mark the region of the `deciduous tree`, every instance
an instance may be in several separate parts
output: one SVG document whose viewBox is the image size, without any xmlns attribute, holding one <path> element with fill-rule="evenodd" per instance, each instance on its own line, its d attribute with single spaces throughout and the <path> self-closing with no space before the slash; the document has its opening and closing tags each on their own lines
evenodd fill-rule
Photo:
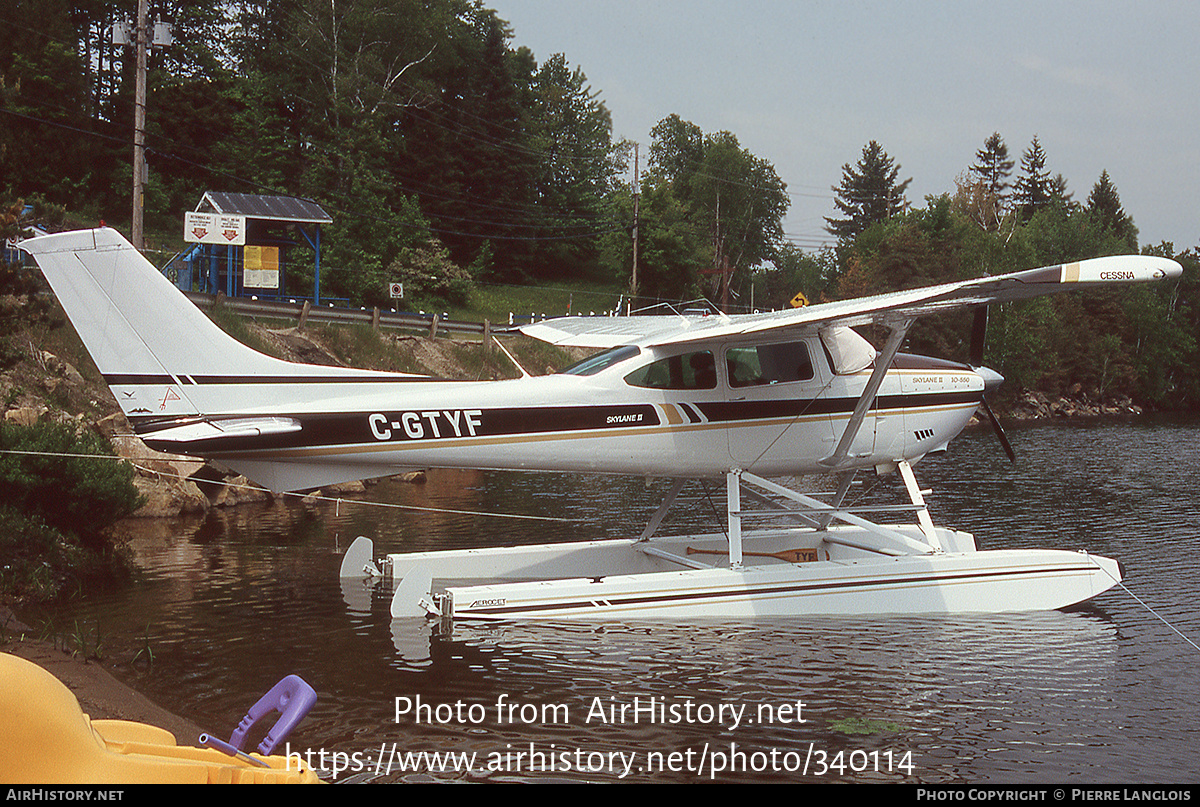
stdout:
<svg viewBox="0 0 1200 807">
<path fill-rule="evenodd" d="M 790 204 L 785 185 L 776 173 L 773 165 L 742 147 L 733 132 L 704 133 L 694 124 L 671 114 L 654 127 L 645 187 L 670 196 L 672 205 L 657 202 L 663 210 L 683 210 L 693 236 L 674 242 L 694 250 L 692 255 L 675 257 L 664 263 L 677 275 L 680 268 L 693 267 L 711 279 L 704 290 L 728 309 L 731 299 L 745 291 L 750 269 L 773 258 L 782 238 L 782 219 Z M 648 259 L 640 262 L 639 272 L 653 274 L 661 269 Z"/>
</svg>

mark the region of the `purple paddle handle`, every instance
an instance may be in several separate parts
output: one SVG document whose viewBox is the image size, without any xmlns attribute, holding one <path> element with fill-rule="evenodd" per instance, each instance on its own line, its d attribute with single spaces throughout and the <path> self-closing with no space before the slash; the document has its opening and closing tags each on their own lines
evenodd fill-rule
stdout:
<svg viewBox="0 0 1200 807">
<path fill-rule="evenodd" d="M 262 754 L 269 756 L 277 746 L 305 716 L 318 699 L 313 688 L 296 675 L 288 675 L 268 691 L 244 716 L 231 736 L 229 744 L 241 751 L 247 731 L 265 715 L 275 711 L 281 712 L 281 716 L 260 743 L 257 750 Z"/>
<path fill-rule="evenodd" d="M 241 751 L 233 746 L 210 735 L 206 734 L 199 734 L 198 742 L 201 747 L 212 748 L 233 757 L 241 759 L 255 765 L 270 768 L 268 764 Z"/>
</svg>

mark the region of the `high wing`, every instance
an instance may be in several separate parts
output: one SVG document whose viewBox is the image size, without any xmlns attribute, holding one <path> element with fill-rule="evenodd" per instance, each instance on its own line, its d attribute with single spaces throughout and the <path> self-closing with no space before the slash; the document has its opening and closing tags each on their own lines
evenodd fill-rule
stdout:
<svg viewBox="0 0 1200 807">
<path fill-rule="evenodd" d="M 810 306 L 792 310 L 748 315 L 593 317 L 560 318 L 520 327 L 524 334 L 556 345 L 593 348 L 609 348 L 624 344 L 655 345 L 677 344 L 765 332 L 808 331 L 833 325 L 852 326 L 906 319 L 973 306 L 1025 299 L 1060 292 L 1176 278 L 1183 274 L 1179 263 L 1165 258 L 1132 255 L 1112 256 L 923 288 Z"/>
</svg>

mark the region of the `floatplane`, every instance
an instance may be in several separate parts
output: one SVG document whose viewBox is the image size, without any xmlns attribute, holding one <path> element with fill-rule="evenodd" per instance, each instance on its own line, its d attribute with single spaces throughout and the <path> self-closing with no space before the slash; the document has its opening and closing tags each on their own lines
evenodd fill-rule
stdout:
<svg viewBox="0 0 1200 807">
<path fill-rule="evenodd" d="M 717 617 L 1022 611 L 1059 609 L 1097 596 L 1123 579 L 1118 561 L 1080 551 L 1045 549 L 978 551 L 972 534 L 934 526 L 912 466 L 926 455 L 947 449 L 1002 378 L 982 365 L 981 339 L 967 365 L 899 352 L 906 333 L 919 317 L 974 307 L 977 333 L 988 305 L 1058 292 L 1178 278 L 1183 270 L 1174 260 L 1142 256 L 1109 257 L 779 312 L 746 315 L 582 317 L 549 320 L 520 328 L 527 335 L 561 345 L 602 351 L 554 375 L 485 382 L 441 381 L 422 376 L 290 363 L 261 354 L 228 337 L 113 229 L 47 235 L 25 241 L 137 434 L 153 449 L 218 460 L 276 492 L 310 489 L 333 483 L 431 467 L 626 474 L 673 479 L 665 499 L 638 537 L 611 540 L 395 554 L 376 560 L 371 540 L 361 537 L 348 549 L 341 566 L 342 578 L 392 578 L 392 614 L 476 619 Z M 688 479 L 725 480 L 726 513 L 720 533 L 662 537 L 658 528 Z M 908 494 L 911 525 L 874 522 L 845 502 L 852 481 L 861 472 L 898 473 Z M 834 474 L 836 488 L 824 497 L 800 493 L 771 479 L 806 474 Z M 881 325 L 888 337 L 878 350 L 852 328 Z"/>
</svg>

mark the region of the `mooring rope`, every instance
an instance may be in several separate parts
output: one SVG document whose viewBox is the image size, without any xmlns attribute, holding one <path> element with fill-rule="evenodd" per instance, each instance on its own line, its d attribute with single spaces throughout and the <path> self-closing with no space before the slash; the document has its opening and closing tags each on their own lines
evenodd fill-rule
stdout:
<svg viewBox="0 0 1200 807">
<path fill-rule="evenodd" d="M 313 493 L 308 494 L 292 492 L 272 493 L 261 487 L 220 480 L 202 480 L 208 484 L 222 485 L 231 488 L 270 493 L 271 495 L 330 502 L 334 502 L 340 516 L 340 504 L 344 502 L 361 505 L 451 515 L 482 516 L 496 518 L 543 521 L 561 523 L 582 523 L 584 519 L 490 512 L 431 507 L 326 496 Z M 130 459 L 113 455 L 60 452 L 44 452 L 8 449 L 0 450 L 0 454 L 9 454 L 63 458 L 117 460 L 127 462 L 136 469 L 160 478 L 164 476 L 163 472 L 140 464 Z M 183 461 L 199 461 L 186 457 Z M 166 462 L 181 460 L 160 460 Z"/>
<path fill-rule="evenodd" d="M 1135 601 L 1197 651 L 1200 652 L 1200 648 L 1197 644 L 1147 603 L 1139 597 L 1121 580 L 1116 578 L 1101 565 L 1093 560 L 1089 554 L 1088 559 L 1099 569 L 1111 579 Z"/>
</svg>

